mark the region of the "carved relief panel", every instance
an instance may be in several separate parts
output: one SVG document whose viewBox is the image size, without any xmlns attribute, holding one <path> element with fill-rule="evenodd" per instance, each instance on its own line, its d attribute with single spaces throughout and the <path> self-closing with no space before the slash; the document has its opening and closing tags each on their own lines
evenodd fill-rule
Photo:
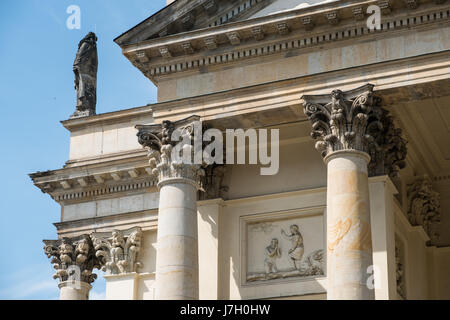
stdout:
<svg viewBox="0 0 450 320">
<path fill-rule="evenodd" d="M 324 245 L 323 218 L 321 211 L 308 213 L 296 212 L 273 214 L 269 214 L 266 220 L 263 214 L 259 220 L 253 217 L 244 222 L 245 242 L 244 254 L 245 274 L 244 280 L 247 284 L 262 281 L 268 281 L 295 278 L 308 278 L 320 276 L 324 276 L 326 270 Z"/>
<path fill-rule="evenodd" d="M 396 283 L 397 293 L 400 299 L 406 299 L 406 287 L 405 280 L 406 276 L 405 271 L 405 250 L 403 242 L 396 237 L 395 242 L 395 255 L 396 277 Z"/>
</svg>

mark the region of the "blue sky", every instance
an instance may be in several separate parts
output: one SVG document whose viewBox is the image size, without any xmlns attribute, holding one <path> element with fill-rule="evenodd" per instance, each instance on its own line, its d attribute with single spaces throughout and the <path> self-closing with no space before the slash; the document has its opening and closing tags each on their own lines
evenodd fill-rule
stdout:
<svg viewBox="0 0 450 320">
<path fill-rule="evenodd" d="M 27 174 L 34 172 L 61 168 L 68 159 L 69 147 L 69 132 L 58 122 L 68 118 L 75 110 L 75 96 L 72 67 L 79 40 L 90 31 L 96 32 L 98 40 L 99 67 L 98 72 L 97 113 L 101 113 L 145 105 L 156 101 L 156 87 L 128 62 L 113 39 L 160 9 L 165 5 L 165 0 L 20 0 L 0 0 L 0 111 L 0 142 L 2 173 L 0 212 L 0 243 L 2 255 L 0 259 L 0 299 L 58 299 L 57 280 L 52 279 L 53 269 L 43 250 L 42 239 L 57 239 L 56 230 L 52 223 L 59 221 L 60 206 L 33 185 Z M 66 10 L 69 5 L 78 5 L 81 9 L 81 30 L 69 30 L 66 26 L 67 15 Z M 104 298 L 105 283 L 100 274 L 91 293 L 91 298 L 98 299 Z"/>
</svg>

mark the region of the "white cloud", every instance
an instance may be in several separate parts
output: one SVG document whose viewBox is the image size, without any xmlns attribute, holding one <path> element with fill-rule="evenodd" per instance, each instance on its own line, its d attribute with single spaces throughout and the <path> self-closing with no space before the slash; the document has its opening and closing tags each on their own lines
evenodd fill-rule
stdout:
<svg viewBox="0 0 450 320">
<path fill-rule="evenodd" d="M 18 271 L 12 276 L 12 280 L 7 285 L 0 289 L 0 298 L 3 299 L 58 299 L 58 282 L 50 277 L 46 277 L 47 273 L 41 274 L 43 273 L 28 274 L 24 272 Z M 21 273 L 22 276 L 19 281 L 17 273 Z"/>
<path fill-rule="evenodd" d="M 59 299 L 58 280 L 54 280 L 52 277 L 54 273 L 50 265 L 44 264 L 37 264 L 22 268 L 11 274 L 0 276 L 0 299 L 24 299 L 37 300 L 46 299 L 55 300 Z M 105 300 L 106 298 L 105 294 L 106 284 L 104 278 L 101 276 L 105 273 L 97 270 L 98 278 L 93 284 L 93 288 L 90 293 L 90 300 Z"/>
<path fill-rule="evenodd" d="M 58 282 L 52 278 L 54 271 L 49 264 L 37 264 L 33 265 L 29 265 L 23 268 L 19 269 L 12 273 L 5 275 L 0 278 L 0 299 L 58 299 L 59 295 Z"/>
</svg>

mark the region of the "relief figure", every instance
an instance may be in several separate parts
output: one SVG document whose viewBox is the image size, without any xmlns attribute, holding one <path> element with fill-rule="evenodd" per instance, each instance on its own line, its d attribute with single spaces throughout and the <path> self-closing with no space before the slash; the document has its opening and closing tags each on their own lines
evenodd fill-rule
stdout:
<svg viewBox="0 0 450 320">
<path fill-rule="evenodd" d="M 279 246 L 279 242 L 277 238 L 273 238 L 275 239 L 272 239 L 270 245 L 265 248 L 265 259 L 264 261 L 266 273 L 274 273 L 278 272 L 278 270 L 276 264 L 276 259 L 280 258 L 281 256 L 281 250 Z"/>
<path fill-rule="evenodd" d="M 288 252 L 289 257 L 294 269 L 300 269 L 300 262 L 303 256 L 304 252 L 303 238 L 300 232 L 298 225 L 294 224 L 290 226 L 290 234 L 287 234 L 282 228 L 281 233 L 283 237 L 291 242 L 292 246 Z"/>
</svg>

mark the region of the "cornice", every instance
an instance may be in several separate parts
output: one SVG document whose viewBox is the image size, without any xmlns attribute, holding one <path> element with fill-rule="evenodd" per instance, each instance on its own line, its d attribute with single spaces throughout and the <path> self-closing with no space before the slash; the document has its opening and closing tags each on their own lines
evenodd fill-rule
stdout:
<svg viewBox="0 0 450 320">
<path fill-rule="evenodd" d="M 71 132 L 79 129 L 91 126 L 104 125 L 128 121 L 137 118 L 145 116 L 152 117 L 152 109 L 149 105 L 145 106 L 130 108 L 122 110 L 116 111 L 95 115 L 88 117 L 83 117 L 70 119 L 61 121 L 62 125 Z"/>
<path fill-rule="evenodd" d="M 76 220 L 65 221 L 54 223 L 58 234 L 58 238 L 81 235 L 80 234 L 95 232 L 110 232 L 116 229 L 125 229 L 138 226 L 142 228 L 142 231 L 153 231 L 157 229 L 158 213 L 158 209 L 156 209 L 142 211 L 130 212 L 113 215 Z"/>
<path fill-rule="evenodd" d="M 203 67 L 235 62 L 247 59 L 275 54 L 289 50 L 303 50 L 307 48 L 343 40 L 378 36 L 405 30 L 409 31 L 414 28 L 421 28 L 448 20 L 450 13 L 448 4 L 442 4 L 438 5 L 431 2 L 421 2 L 420 8 L 410 9 L 404 0 L 368 0 L 364 1 L 354 0 L 352 1 L 338 1 L 280 13 L 254 19 L 247 20 L 141 42 L 123 47 L 123 54 L 152 81 L 157 82 L 159 78 L 171 74 L 197 70 Z M 392 10 L 387 14 L 382 14 L 382 30 L 371 31 L 367 28 L 364 13 L 367 7 L 372 4 L 388 6 Z"/>
<path fill-rule="evenodd" d="M 124 193 L 135 193 L 152 188 L 156 188 L 157 180 L 151 171 L 145 154 L 139 157 L 123 159 L 120 163 L 116 162 L 106 163 L 100 163 L 93 165 L 70 167 L 44 172 L 39 172 L 29 175 L 33 182 L 43 193 L 48 193 L 58 203 L 76 202 L 92 198 L 108 198 L 111 194 Z"/>
<path fill-rule="evenodd" d="M 277 0 L 178 0 L 165 7 L 115 39 L 113 40 L 121 47 L 149 39 L 162 38 L 174 34 L 180 34 L 193 30 L 216 26 L 231 22 L 240 19 L 244 19 Z"/>
</svg>

